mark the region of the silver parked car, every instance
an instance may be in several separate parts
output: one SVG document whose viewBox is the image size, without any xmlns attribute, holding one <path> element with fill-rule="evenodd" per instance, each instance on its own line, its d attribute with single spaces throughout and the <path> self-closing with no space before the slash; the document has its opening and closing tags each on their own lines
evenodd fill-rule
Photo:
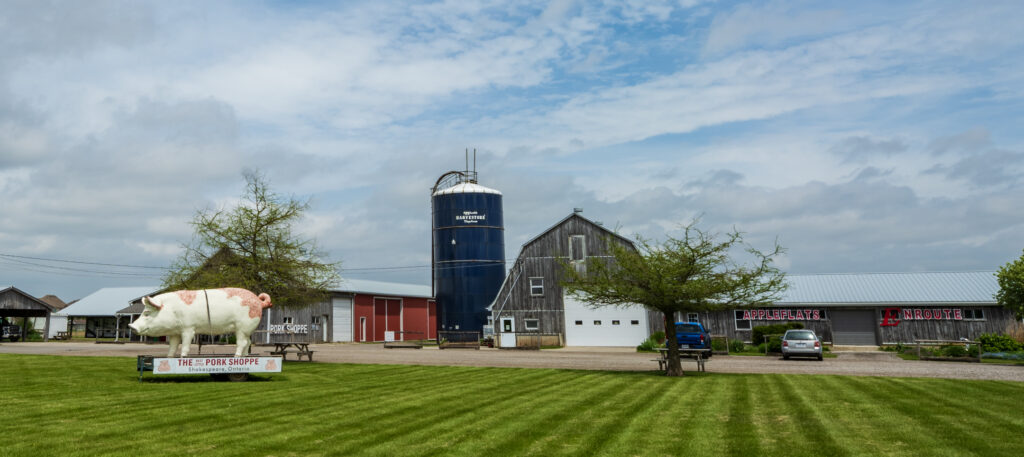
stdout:
<svg viewBox="0 0 1024 457">
<path fill-rule="evenodd" d="M 801 356 L 816 357 L 819 361 L 823 360 L 822 347 L 820 341 L 813 330 L 801 329 L 792 329 L 786 331 L 781 340 L 783 358 L 788 360 L 792 356 Z"/>
</svg>

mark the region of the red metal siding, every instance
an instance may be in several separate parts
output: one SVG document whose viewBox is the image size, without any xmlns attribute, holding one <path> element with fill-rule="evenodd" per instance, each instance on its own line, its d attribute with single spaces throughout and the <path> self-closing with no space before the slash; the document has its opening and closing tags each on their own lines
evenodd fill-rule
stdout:
<svg viewBox="0 0 1024 457">
<path fill-rule="evenodd" d="M 405 334 L 403 339 L 433 339 L 437 337 L 436 324 L 436 305 L 434 301 L 423 298 L 383 298 L 367 295 L 357 294 L 354 299 L 353 320 L 353 341 L 371 341 L 380 342 L 384 341 L 384 331 L 422 332 L 417 334 Z M 366 336 L 364 340 L 361 318 L 366 320 Z M 396 334 L 397 339 L 404 334 Z"/>
</svg>

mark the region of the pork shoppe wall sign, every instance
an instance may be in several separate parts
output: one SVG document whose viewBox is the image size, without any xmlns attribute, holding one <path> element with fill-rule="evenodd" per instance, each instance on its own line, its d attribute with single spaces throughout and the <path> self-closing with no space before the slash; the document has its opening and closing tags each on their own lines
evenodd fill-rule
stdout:
<svg viewBox="0 0 1024 457">
<path fill-rule="evenodd" d="M 956 308 L 885 308 L 883 311 L 883 318 L 880 326 L 885 327 L 893 327 L 898 325 L 903 320 L 954 320 L 958 321 L 963 320 L 963 313 L 962 309 Z"/>
<path fill-rule="evenodd" d="M 753 309 L 743 311 L 743 320 L 815 320 L 823 320 L 824 314 L 820 310 L 814 309 Z"/>
</svg>

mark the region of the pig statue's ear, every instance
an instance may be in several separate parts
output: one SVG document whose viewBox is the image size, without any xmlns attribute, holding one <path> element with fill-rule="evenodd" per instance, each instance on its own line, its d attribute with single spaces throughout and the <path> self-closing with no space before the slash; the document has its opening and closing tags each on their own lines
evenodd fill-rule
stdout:
<svg viewBox="0 0 1024 457">
<path fill-rule="evenodd" d="M 159 303 L 154 299 L 150 297 L 144 297 L 142 301 L 144 305 L 144 306 L 148 304 L 158 309 L 162 309 L 162 305 Z"/>
</svg>

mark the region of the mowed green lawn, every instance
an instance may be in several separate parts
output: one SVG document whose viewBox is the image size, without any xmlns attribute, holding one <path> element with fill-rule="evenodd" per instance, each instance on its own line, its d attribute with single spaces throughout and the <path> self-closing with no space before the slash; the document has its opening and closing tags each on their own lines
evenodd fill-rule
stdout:
<svg viewBox="0 0 1024 457">
<path fill-rule="evenodd" d="M 542 455 L 614 455 L 815 456 L 878 455 L 1024 456 L 1024 383 L 982 381 L 794 375 L 743 375 L 710 373 L 670 379 L 655 374 L 561 370 L 286 363 L 283 373 L 244 383 L 214 382 L 205 376 L 151 377 L 139 384 L 132 358 L 115 358 L 0 355 L 0 456 L 183 455 L 296 456 L 317 455 L 456 455 L 479 456 Z"/>
</svg>

